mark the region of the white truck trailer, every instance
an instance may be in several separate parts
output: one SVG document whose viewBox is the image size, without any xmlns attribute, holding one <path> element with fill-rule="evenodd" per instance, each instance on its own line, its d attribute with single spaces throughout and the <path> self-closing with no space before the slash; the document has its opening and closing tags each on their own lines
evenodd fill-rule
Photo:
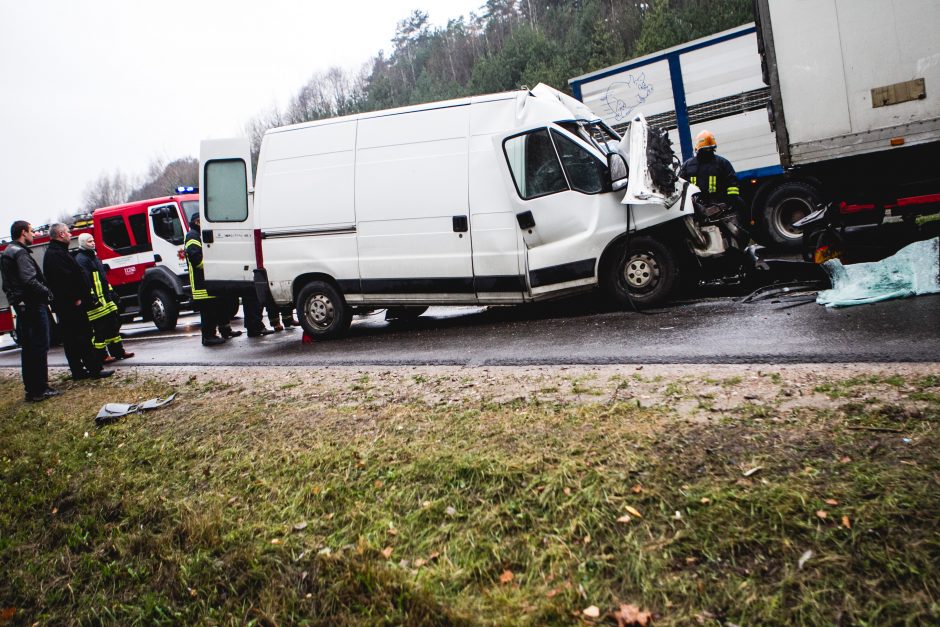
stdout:
<svg viewBox="0 0 940 627">
<path fill-rule="evenodd" d="M 756 22 L 569 80 L 574 96 L 598 111 L 609 125 L 620 131 L 632 112 L 641 111 L 652 125 L 669 130 L 684 159 L 692 155 L 691 137 L 706 127 L 717 134 L 720 153 L 735 165 L 755 224 L 771 243 L 799 246 L 802 232 L 790 226 L 822 201 L 844 202 L 844 211 L 857 222 L 880 221 L 886 213 L 909 215 L 937 205 L 940 122 L 940 51 L 935 35 L 940 27 L 940 1 L 919 0 L 755 0 Z"/>
<path fill-rule="evenodd" d="M 751 23 L 570 79 L 569 84 L 574 96 L 596 111 L 609 126 L 625 134 L 631 117 L 640 111 L 651 126 L 667 131 L 674 145 L 680 148 L 683 161 L 693 156 L 692 138 L 701 130 L 708 129 L 717 135 L 720 153 L 734 165 L 740 180 L 742 193 L 752 210 L 752 220 L 773 242 L 798 245 L 800 232 L 789 229 L 789 224 L 810 212 L 812 207 L 804 201 L 802 189 L 787 184 L 767 110 L 771 92 L 762 77 L 756 25 Z"/>
<path fill-rule="evenodd" d="M 279 304 L 294 303 L 303 328 L 314 337 L 338 337 L 348 329 L 353 308 L 412 307 L 415 312 L 439 304 L 511 304 L 554 298 L 602 285 L 621 304 L 651 305 L 665 300 L 677 285 L 678 251 L 686 249 L 694 188 L 669 183 L 670 191 L 657 194 L 656 178 L 646 168 L 648 134 L 643 121 L 634 122 L 629 151 L 630 180 L 619 140 L 583 103 L 542 84 L 536 88 L 336 118 L 268 130 L 263 138 L 254 185 L 247 138 L 208 140 L 201 145 L 200 203 L 206 283 L 209 290 L 262 285 Z"/>
</svg>

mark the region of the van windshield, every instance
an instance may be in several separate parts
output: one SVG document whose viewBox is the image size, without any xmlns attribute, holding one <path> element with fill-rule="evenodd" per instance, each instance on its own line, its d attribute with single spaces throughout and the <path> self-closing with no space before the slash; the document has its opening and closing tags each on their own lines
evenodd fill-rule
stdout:
<svg viewBox="0 0 940 627">
<path fill-rule="evenodd" d="M 558 125 L 575 135 L 580 137 L 590 144 L 594 146 L 605 155 L 617 152 L 621 139 L 619 135 L 609 127 L 601 122 L 596 122 L 590 123 L 582 121 L 571 121 L 567 122 L 560 122 Z"/>
</svg>

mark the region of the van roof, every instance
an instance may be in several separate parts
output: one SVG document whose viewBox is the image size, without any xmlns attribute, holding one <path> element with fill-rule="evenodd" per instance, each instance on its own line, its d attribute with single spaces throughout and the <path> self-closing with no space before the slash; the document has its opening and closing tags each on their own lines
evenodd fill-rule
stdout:
<svg viewBox="0 0 940 627">
<path fill-rule="evenodd" d="M 470 105 L 476 103 L 515 99 L 522 95 L 538 98 L 544 98 L 551 95 L 558 98 L 562 105 L 569 109 L 575 108 L 590 112 L 584 105 L 567 95 L 541 83 L 532 88 L 446 100 L 381 110 L 330 118 L 271 128 L 266 131 L 265 135 L 295 130 L 303 128 L 336 123 L 398 115 L 406 113 L 431 110 Z M 598 119 L 596 115 L 592 114 L 591 119 Z"/>
</svg>

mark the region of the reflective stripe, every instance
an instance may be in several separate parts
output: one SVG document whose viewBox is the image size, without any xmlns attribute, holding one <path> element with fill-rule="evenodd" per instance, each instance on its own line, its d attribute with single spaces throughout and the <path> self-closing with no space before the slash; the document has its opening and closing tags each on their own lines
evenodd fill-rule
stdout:
<svg viewBox="0 0 940 627">
<path fill-rule="evenodd" d="M 187 248 L 191 245 L 197 246 L 201 248 L 202 247 L 202 243 L 195 239 L 191 239 L 186 243 L 185 248 Z M 205 263 L 202 259 L 196 267 L 201 269 Z M 187 263 L 191 265 L 191 261 L 190 261 L 187 253 Z"/>
<path fill-rule="evenodd" d="M 93 295 L 100 304 L 99 306 L 88 311 L 87 315 L 90 322 L 104 317 L 113 312 L 117 312 L 117 305 L 107 300 L 105 296 L 102 282 L 98 272 L 92 272 L 93 286 Z"/>
<path fill-rule="evenodd" d="M 739 188 L 737 187 L 728 187 L 727 190 L 727 195 L 739 195 Z"/>
<path fill-rule="evenodd" d="M 717 176 L 709 176 L 708 183 L 708 193 L 715 193 L 717 190 Z"/>
<path fill-rule="evenodd" d="M 197 289 L 195 283 L 194 268 L 198 268 L 201 269 L 204 264 L 204 260 L 194 267 L 187 253 L 186 258 L 190 284 L 193 300 L 206 300 L 216 298 L 208 293 L 206 289 Z M 202 243 L 194 239 L 189 239 L 186 243 L 184 248 L 188 249 L 190 245 L 202 247 Z"/>
<path fill-rule="evenodd" d="M 697 176 L 691 176 L 690 179 L 690 183 L 693 185 L 697 185 Z"/>
</svg>

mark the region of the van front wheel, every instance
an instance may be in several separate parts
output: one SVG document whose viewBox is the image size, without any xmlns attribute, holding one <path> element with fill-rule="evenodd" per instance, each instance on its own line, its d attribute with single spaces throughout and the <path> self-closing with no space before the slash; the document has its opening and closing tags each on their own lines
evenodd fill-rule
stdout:
<svg viewBox="0 0 940 627">
<path fill-rule="evenodd" d="M 296 308 L 301 325 L 310 336 L 320 339 L 328 339 L 342 336 L 349 328 L 352 316 L 352 311 L 339 291 L 332 284 L 322 281 L 312 281 L 303 287 L 298 296 Z"/>
<path fill-rule="evenodd" d="M 602 278 L 604 288 L 608 295 L 622 308 L 637 307 L 652 307 L 663 303 L 670 297 L 678 280 L 678 265 L 672 252 L 657 239 L 647 236 L 633 237 L 626 246 L 622 246 L 616 251 Z"/>
</svg>

